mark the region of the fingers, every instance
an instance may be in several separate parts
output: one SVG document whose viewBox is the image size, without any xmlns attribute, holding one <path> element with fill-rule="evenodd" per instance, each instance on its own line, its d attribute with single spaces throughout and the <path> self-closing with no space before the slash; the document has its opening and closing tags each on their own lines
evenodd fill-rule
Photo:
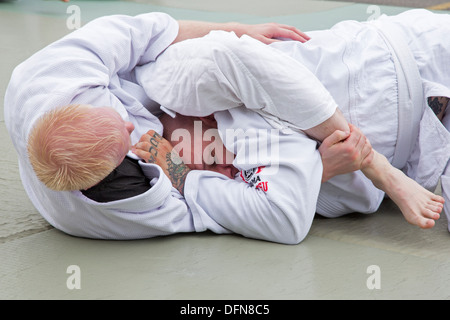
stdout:
<svg viewBox="0 0 450 320">
<path fill-rule="evenodd" d="M 300 42 L 300 39 L 303 39 L 307 41 L 311 39 L 307 34 L 298 29 L 294 27 L 293 26 L 280 24 L 281 27 L 285 29 L 289 30 L 296 34 Z M 294 38 L 291 39 L 295 40 Z"/>
<path fill-rule="evenodd" d="M 349 125 L 351 132 L 349 138 L 342 144 L 348 149 L 346 149 L 349 154 L 349 159 L 354 162 L 357 169 L 363 169 L 370 166 L 375 156 L 375 151 L 374 151 L 370 142 L 361 131 L 360 129 L 350 124 Z"/>
<path fill-rule="evenodd" d="M 340 142 L 342 142 L 350 136 L 350 132 L 345 132 L 340 130 L 336 130 L 336 131 L 326 138 L 324 140 L 322 144 L 323 145 L 327 147 L 329 147 Z"/>
<path fill-rule="evenodd" d="M 145 161 L 149 163 L 156 163 L 160 154 L 166 152 L 170 151 L 172 148 L 171 144 L 160 135 L 153 130 L 150 130 L 140 138 L 139 142 L 134 145 L 131 150 L 138 156 Z"/>
<path fill-rule="evenodd" d="M 360 129 L 350 124 L 349 125 L 351 132 L 349 139 L 348 138 L 346 142 L 350 145 L 353 145 L 356 153 L 357 152 L 358 153 L 362 160 L 371 154 L 373 150 L 369 140 L 367 138 L 361 131 Z"/>
<path fill-rule="evenodd" d="M 149 142 L 147 141 L 141 141 L 137 143 L 133 146 L 134 149 L 138 149 L 148 152 L 148 150 L 149 150 L 151 146 Z"/>
<path fill-rule="evenodd" d="M 362 149 L 363 146 L 365 142 L 365 136 L 363 136 L 361 131 L 356 127 L 350 124 L 349 123 L 350 131 L 350 135 L 348 139 L 347 138 L 346 143 L 352 146 L 355 146 L 355 148 Z M 364 140 L 362 141 L 360 140 L 364 138 Z"/>
<path fill-rule="evenodd" d="M 290 39 L 295 41 L 299 41 L 303 43 L 311 39 L 309 36 L 303 32 L 292 26 L 282 24 L 274 23 L 267 23 L 269 24 L 259 25 L 261 29 L 257 32 L 252 35 L 254 38 L 266 44 L 270 44 L 271 43 L 280 41 L 281 38 Z"/>
<path fill-rule="evenodd" d="M 373 150 L 371 145 L 368 139 L 366 137 L 365 142 L 365 143 L 361 151 L 361 157 L 364 159 L 371 154 Z"/>
<path fill-rule="evenodd" d="M 360 152 L 360 168 L 361 170 L 366 168 L 372 165 L 375 156 L 375 152 L 372 147 L 368 139 L 366 137 L 364 146 Z"/>
<path fill-rule="evenodd" d="M 150 143 L 146 141 L 140 141 L 133 146 L 131 150 L 132 152 L 142 159 L 147 162 L 154 163 L 155 161 L 155 155 L 151 155 L 155 153 L 156 149 L 152 149 L 152 147 Z"/>
<path fill-rule="evenodd" d="M 311 39 L 308 35 L 294 27 L 286 25 L 280 25 L 279 23 L 277 31 L 274 33 L 273 37 L 276 38 L 286 38 L 301 42 L 303 43 Z"/>
<path fill-rule="evenodd" d="M 138 148 L 134 148 L 133 147 L 132 152 L 142 159 L 147 162 L 150 162 L 150 153 Z"/>
</svg>

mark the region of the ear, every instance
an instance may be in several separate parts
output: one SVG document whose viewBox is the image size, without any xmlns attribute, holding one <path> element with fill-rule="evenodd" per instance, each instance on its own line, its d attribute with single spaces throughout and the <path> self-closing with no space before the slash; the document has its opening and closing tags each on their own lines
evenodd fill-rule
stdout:
<svg viewBox="0 0 450 320">
<path fill-rule="evenodd" d="M 210 115 L 205 117 L 199 117 L 200 120 L 206 125 L 213 128 L 217 128 L 217 123 L 213 114 Z"/>
</svg>

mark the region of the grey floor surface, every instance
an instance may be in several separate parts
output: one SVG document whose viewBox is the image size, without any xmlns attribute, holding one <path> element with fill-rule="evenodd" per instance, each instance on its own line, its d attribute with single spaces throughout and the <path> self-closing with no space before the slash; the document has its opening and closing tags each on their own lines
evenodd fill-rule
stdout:
<svg viewBox="0 0 450 320">
<path fill-rule="evenodd" d="M 39 214 L 28 199 L 20 182 L 16 154 L 9 139 L 1 111 L 0 123 L 0 299 L 270 299 L 450 299 L 450 235 L 447 230 L 447 221 L 442 217 L 433 230 L 421 230 L 406 223 L 398 210 L 389 200 L 385 201 L 379 211 L 372 215 L 352 214 L 346 217 L 332 220 L 317 218 L 307 239 L 299 245 L 287 246 L 242 238 L 238 236 L 220 236 L 209 233 L 181 235 L 154 239 L 130 241 L 103 241 L 74 238 L 52 228 Z M 306 31 L 314 29 L 331 27 L 334 23 L 346 19 L 364 20 L 370 16 L 369 5 L 345 2 L 310 0 L 299 1 L 289 0 L 216 1 L 198 0 L 186 2 L 179 0 L 143 1 L 72 1 L 68 4 L 55 1 L 0 1 L 0 96 L 1 102 L 13 68 L 36 51 L 71 31 L 66 27 L 68 5 L 80 6 L 83 23 L 99 16 L 116 13 L 133 14 L 150 11 L 164 11 L 179 19 L 185 19 L 255 23 L 275 21 L 294 25 Z M 380 13 L 393 14 L 404 11 L 408 7 L 400 7 L 379 5 Z M 427 6 L 437 4 L 432 0 Z"/>
</svg>

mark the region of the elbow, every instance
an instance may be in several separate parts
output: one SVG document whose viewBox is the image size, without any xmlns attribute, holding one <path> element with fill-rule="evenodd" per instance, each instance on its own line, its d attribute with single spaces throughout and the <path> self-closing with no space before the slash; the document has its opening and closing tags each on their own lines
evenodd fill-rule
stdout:
<svg viewBox="0 0 450 320">
<path fill-rule="evenodd" d="M 259 232 L 237 232 L 247 237 L 266 241 L 276 243 L 287 245 L 295 245 L 299 244 L 307 237 L 310 227 L 310 225 L 301 224 L 296 222 L 295 223 L 283 221 L 278 221 L 277 225 L 272 225 L 268 228 L 264 228 L 264 230 L 259 230 Z"/>
<path fill-rule="evenodd" d="M 294 225 L 288 233 L 287 231 L 285 235 L 284 235 L 282 243 L 288 245 L 297 245 L 299 244 L 307 237 L 309 229 L 305 230 L 304 226 L 294 228 Z"/>
<path fill-rule="evenodd" d="M 297 204 L 290 206 L 290 210 L 285 211 L 287 222 L 288 220 L 289 230 L 285 233 L 289 235 L 288 239 L 286 239 L 289 244 L 300 244 L 308 235 L 312 225 L 315 214 L 315 205 L 308 203 L 303 205 Z"/>
<path fill-rule="evenodd" d="M 278 226 L 275 232 L 272 232 L 272 235 L 279 235 L 274 237 L 277 240 L 274 242 L 290 245 L 296 245 L 301 243 L 307 236 L 310 230 L 313 220 L 315 213 L 315 208 L 300 208 L 297 206 L 291 206 L 288 208 L 277 208 Z"/>
<path fill-rule="evenodd" d="M 299 232 L 296 230 L 285 230 L 285 232 L 281 235 L 264 239 L 264 240 L 281 244 L 288 245 L 297 245 L 301 243 L 306 237 L 308 233 L 306 232 Z"/>
</svg>

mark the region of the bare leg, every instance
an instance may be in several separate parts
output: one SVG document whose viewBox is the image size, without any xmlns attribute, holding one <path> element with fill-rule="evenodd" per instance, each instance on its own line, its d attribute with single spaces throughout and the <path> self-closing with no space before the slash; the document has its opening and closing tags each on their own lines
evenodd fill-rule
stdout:
<svg viewBox="0 0 450 320">
<path fill-rule="evenodd" d="M 403 172 L 392 166 L 384 156 L 375 151 L 374 159 L 370 165 L 361 171 L 374 183 L 374 185 L 378 188 L 384 191 L 397 205 L 408 222 L 424 229 L 432 228 L 435 224 L 435 220 L 440 219 L 440 214 L 443 208 L 444 198 L 431 192 L 420 186 L 417 182 L 406 176 Z"/>
<path fill-rule="evenodd" d="M 401 171 L 392 166 L 385 157 L 374 150 L 374 156 L 371 162 L 360 170 L 371 180 L 375 186 L 386 193 L 397 205 L 408 222 L 423 228 L 432 228 L 439 217 L 443 207 L 444 199 L 441 197 L 430 192 L 421 186 L 415 181 L 408 177 Z M 341 112 L 337 109 L 336 113 L 329 119 L 321 124 L 304 132 L 319 141 L 322 141 L 336 130 L 350 131 L 348 124 Z M 442 115 L 444 111 L 437 104 L 435 109 L 439 109 L 439 113 Z M 440 99 L 434 104 L 447 102 Z"/>
</svg>

